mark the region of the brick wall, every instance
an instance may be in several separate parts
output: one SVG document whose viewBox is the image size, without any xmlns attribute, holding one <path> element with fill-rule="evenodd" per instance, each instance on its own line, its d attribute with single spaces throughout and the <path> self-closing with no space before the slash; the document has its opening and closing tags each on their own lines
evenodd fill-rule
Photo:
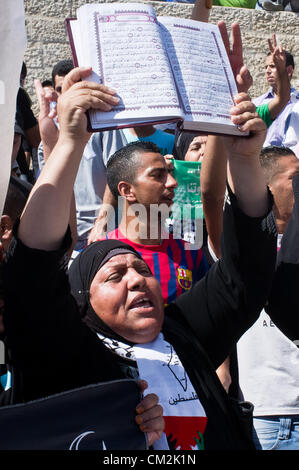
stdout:
<svg viewBox="0 0 299 470">
<path fill-rule="evenodd" d="M 209 21 L 216 24 L 220 20 L 224 20 L 229 28 L 234 21 L 238 21 L 241 27 L 245 62 L 248 66 L 254 78 L 254 84 L 250 91 L 252 97 L 259 95 L 268 88 L 264 78 L 264 59 L 268 49 L 267 39 L 275 32 L 280 43 L 294 55 L 297 66 L 292 84 L 299 90 L 299 16 L 291 12 L 268 12 L 245 9 L 213 7 Z M 63 20 L 70 16 L 76 16 L 76 9 L 84 3 L 100 3 L 100 1 L 68 0 L 24 0 L 26 13 L 27 40 L 28 44 L 25 59 L 28 70 L 28 75 L 25 85 L 34 103 L 33 109 L 36 114 L 38 110 L 36 103 L 33 84 L 35 77 L 43 80 L 51 77 L 51 71 L 54 64 L 62 59 L 71 57 Z M 159 15 L 190 17 L 193 5 L 177 3 L 154 2 L 148 2 L 153 5 Z"/>
</svg>

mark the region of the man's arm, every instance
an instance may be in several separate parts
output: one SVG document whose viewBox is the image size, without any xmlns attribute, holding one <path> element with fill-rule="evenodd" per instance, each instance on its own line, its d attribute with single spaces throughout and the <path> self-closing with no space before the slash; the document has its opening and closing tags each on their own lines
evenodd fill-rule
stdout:
<svg viewBox="0 0 299 470">
<path fill-rule="evenodd" d="M 115 215 L 115 211 L 117 207 L 117 202 L 115 198 L 112 194 L 107 184 L 106 185 L 103 197 L 103 201 L 100 207 L 98 216 L 90 233 L 88 239 L 88 245 L 95 241 L 99 240 L 105 237 L 107 233 L 108 221 L 110 215 Z"/>
<path fill-rule="evenodd" d="M 210 12 L 212 8 L 212 0 L 196 0 L 192 12 L 192 14 L 191 19 L 203 22 L 208 22 L 210 14 Z"/>
<path fill-rule="evenodd" d="M 227 158 L 226 149 L 220 136 L 209 135 L 207 141 L 204 153 L 204 156 L 201 167 L 200 182 L 201 196 L 206 224 L 209 240 L 209 244 L 217 258 L 221 257 L 220 241 L 221 237 L 223 222 L 223 210 L 226 186 L 227 166 Z"/>
</svg>

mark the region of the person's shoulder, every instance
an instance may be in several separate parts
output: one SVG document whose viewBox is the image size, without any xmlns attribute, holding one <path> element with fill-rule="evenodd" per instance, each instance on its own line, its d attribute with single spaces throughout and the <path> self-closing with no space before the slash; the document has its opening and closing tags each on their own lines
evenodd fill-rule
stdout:
<svg viewBox="0 0 299 470">
<path fill-rule="evenodd" d="M 202 253 L 202 249 L 198 247 L 196 247 L 192 248 L 192 244 L 189 242 L 181 238 L 175 238 L 170 232 L 168 240 L 168 245 L 173 246 L 179 247 L 181 250 L 193 252 Z"/>
<path fill-rule="evenodd" d="M 88 143 L 92 146 L 98 146 L 103 147 L 103 145 L 109 145 L 113 142 L 123 141 L 125 137 L 124 138 L 124 134 L 123 130 L 119 129 L 115 129 L 111 130 L 94 132 L 91 137 Z"/>
<path fill-rule="evenodd" d="M 105 237 L 103 237 L 97 241 L 102 241 L 108 239 L 118 239 L 118 229 L 115 229 L 115 230 L 108 232 Z"/>
<path fill-rule="evenodd" d="M 157 135 L 155 136 L 160 136 L 166 140 L 173 142 L 175 141 L 175 135 L 168 132 L 164 131 L 160 129 L 156 129 L 155 134 Z"/>
<path fill-rule="evenodd" d="M 291 88 L 290 94 L 291 102 L 296 103 L 294 104 L 299 103 L 299 91 L 295 90 L 297 89 Z"/>
<path fill-rule="evenodd" d="M 91 136 L 89 140 L 86 145 L 86 147 L 88 146 L 93 147 L 102 146 L 103 136 L 103 132 L 94 132 Z"/>
<path fill-rule="evenodd" d="M 107 130 L 99 133 L 102 135 L 102 141 L 106 143 L 111 145 L 111 143 L 116 142 L 116 143 L 120 142 L 124 145 L 126 145 L 127 136 L 129 132 L 127 128 L 122 128 L 124 129 L 115 129 Z"/>
<path fill-rule="evenodd" d="M 134 247 L 135 247 L 136 244 L 127 238 L 120 232 L 119 228 L 114 229 L 114 230 L 107 233 L 105 238 L 103 238 L 103 240 L 108 239 L 119 240 Z"/>
<path fill-rule="evenodd" d="M 299 90 L 297 90 L 293 87 L 291 87 L 290 92 L 290 94 L 296 96 L 298 99 L 299 97 Z"/>
<path fill-rule="evenodd" d="M 273 89 L 268 89 L 264 94 L 260 95 L 255 98 L 252 99 L 252 101 L 256 106 L 259 105 L 263 104 L 267 101 L 273 98 L 274 96 L 272 90 Z"/>
<path fill-rule="evenodd" d="M 294 103 L 293 101 L 293 106 L 290 107 L 290 110 L 289 115 L 293 117 L 295 114 L 297 118 L 298 114 L 299 116 L 299 97 Z"/>
</svg>

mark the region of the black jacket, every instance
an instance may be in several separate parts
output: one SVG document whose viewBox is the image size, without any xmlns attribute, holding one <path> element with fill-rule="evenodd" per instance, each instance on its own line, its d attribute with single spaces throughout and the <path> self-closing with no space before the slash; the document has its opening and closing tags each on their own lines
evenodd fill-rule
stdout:
<svg viewBox="0 0 299 470">
<path fill-rule="evenodd" d="M 235 198 L 231 195 L 231 203 L 226 205 L 224 217 L 223 257 L 190 291 L 182 295 L 166 308 L 163 332 L 166 340 L 172 343 L 183 363 L 206 412 L 208 421 L 204 437 L 206 449 L 230 449 L 251 448 L 243 436 L 233 408 L 214 371 L 229 354 L 236 341 L 255 321 L 268 297 L 275 266 L 276 252 L 276 229 L 272 212 L 267 213 L 267 217 L 254 219 L 246 216 L 238 209 Z M 30 249 L 14 237 L 5 261 L 5 324 L 10 361 L 15 371 L 15 401 L 27 401 L 90 384 L 122 378 L 123 374 L 115 357 L 98 339 L 97 335 L 82 322 L 68 284 L 65 254 L 70 242 L 69 230 L 59 251 L 52 252 Z"/>
</svg>

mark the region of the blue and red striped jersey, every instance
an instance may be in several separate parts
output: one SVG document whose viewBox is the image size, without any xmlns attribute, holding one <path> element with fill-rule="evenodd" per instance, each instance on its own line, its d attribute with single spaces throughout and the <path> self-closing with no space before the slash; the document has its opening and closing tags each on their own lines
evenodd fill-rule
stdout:
<svg viewBox="0 0 299 470">
<path fill-rule="evenodd" d="M 133 242 L 125 237 L 118 229 L 108 233 L 106 238 L 111 239 L 118 239 L 132 246 L 142 257 L 148 265 L 152 272 L 159 282 L 161 286 L 164 303 L 166 306 L 184 292 L 189 290 L 193 284 L 203 277 L 210 267 L 201 249 L 193 250 L 185 249 L 186 242 L 184 240 L 176 239 L 170 234 L 168 239 L 164 239 L 160 245 L 143 245 Z"/>
</svg>

